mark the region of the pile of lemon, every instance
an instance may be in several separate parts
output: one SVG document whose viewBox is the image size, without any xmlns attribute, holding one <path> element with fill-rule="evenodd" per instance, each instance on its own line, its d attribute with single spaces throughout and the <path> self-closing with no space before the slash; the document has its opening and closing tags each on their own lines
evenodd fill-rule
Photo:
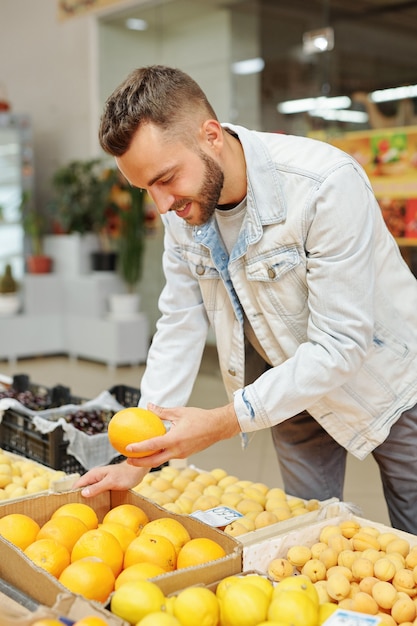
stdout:
<svg viewBox="0 0 417 626">
<path fill-rule="evenodd" d="M 49 490 L 53 482 L 65 477 L 65 472 L 51 469 L 23 457 L 13 456 L 0 448 L 0 501 L 18 498 Z"/>
<path fill-rule="evenodd" d="M 148 473 L 139 485 L 134 488 L 136 492 L 174 513 L 190 514 L 198 510 L 207 510 L 222 505 L 227 506 L 244 515 L 224 529 L 227 534 L 238 536 L 260 528 L 319 509 L 319 502 L 313 499 L 308 501 L 289 496 L 280 488 L 270 488 L 265 484 L 248 480 L 241 480 L 220 468 L 216 468 L 209 471 L 201 471 L 189 466 L 181 469 L 171 466 L 164 466 L 160 471 Z"/>
<path fill-rule="evenodd" d="M 320 603 L 331 603 L 343 609 L 378 616 L 384 626 L 396 626 L 400 624 L 417 624 L 417 545 L 410 545 L 408 539 L 391 530 L 381 530 L 371 525 L 367 526 L 361 525 L 358 520 L 348 519 L 336 524 L 330 524 L 323 527 L 316 542 L 310 546 L 299 544 L 289 548 L 285 558 L 275 558 L 269 563 L 268 574 L 275 581 L 288 580 L 288 576 L 296 578 L 293 574 L 300 574 L 308 579 L 314 586 L 319 598 Z"/>
<path fill-rule="evenodd" d="M 320 604 L 317 592 L 310 580 L 303 576 L 292 577 L 275 585 L 268 578 L 256 573 L 228 576 L 220 581 L 216 588 L 192 586 L 166 597 L 158 586 L 151 581 L 140 581 L 124 586 L 114 593 L 111 600 L 111 611 L 131 624 L 137 626 L 195 626 L 201 624 L 206 626 L 274 626 L 278 623 L 282 626 L 320 626 L 337 607 L 331 603 Z"/>
</svg>

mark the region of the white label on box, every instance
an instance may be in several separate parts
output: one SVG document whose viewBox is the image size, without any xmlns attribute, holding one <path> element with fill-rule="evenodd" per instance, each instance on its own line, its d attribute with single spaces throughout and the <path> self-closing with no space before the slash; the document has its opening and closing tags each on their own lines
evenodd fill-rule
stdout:
<svg viewBox="0 0 417 626">
<path fill-rule="evenodd" d="M 365 614 L 342 609 L 338 609 L 324 622 L 323 626 L 377 626 L 381 621 L 380 617 L 373 615 Z"/>
<path fill-rule="evenodd" d="M 226 526 L 235 520 L 244 516 L 234 509 L 224 506 L 218 506 L 214 508 L 206 510 L 200 510 L 193 512 L 190 516 L 200 520 L 213 527 L 220 528 Z"/>
</svg>

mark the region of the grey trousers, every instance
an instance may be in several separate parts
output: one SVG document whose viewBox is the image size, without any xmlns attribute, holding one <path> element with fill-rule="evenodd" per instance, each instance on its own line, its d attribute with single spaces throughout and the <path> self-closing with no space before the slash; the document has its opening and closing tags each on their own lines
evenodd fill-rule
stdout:
<svg viewBox="0 0 417 626">
<path fill-rule="evenodd" d="M 343 501 L 343 495 L 346 465 L 347 451 L 334 440 L 306 411 L 273 427 L 271 431 L 286 492 L 304 499 L 316 498 L 320 500 L 336 497 Z M 392 427 L 388 438 L 373 451 L 373 455 L 378 465 L 390 520 L 393 527 L 417 535 L 417 406 L 403 413 Z"/>
</svg>

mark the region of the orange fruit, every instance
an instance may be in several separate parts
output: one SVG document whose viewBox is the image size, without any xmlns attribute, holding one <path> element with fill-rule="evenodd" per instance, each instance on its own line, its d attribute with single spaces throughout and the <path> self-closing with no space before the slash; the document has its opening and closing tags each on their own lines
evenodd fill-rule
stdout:
<svg viewBox="0 0 417 626">
<path fill-rule="evenodd" d="M 164 536 L 169 539 L 174 546 L 177 554 L 184 544 L 188 542 L 191 538 L 189 533 L 183 524 L 174 518 L 164 517 L 160 517 L 148 522 L 143 528 L 142 533 L 159 535 Z"/>
<path fill-rule="evenodd" d="M 123 584 L 138 580 L 146 580 L 165 573 L 167 571 L 157 564 L 145 562 L 139 562 L 141 563 L 136 563 L 122 570 L 116 579 L 115 584 L 115 589 L 117 589 Z"/>
<path fill-rule="evenodd" d="M 114 522 L 108 522 L 99 524 L 99 528 L 108 532 L 114 536 L 118 540 L 124 553 L 128 546 L 137 536 L 134 531 L 130 528 L 121 524 Z"/>
<path fill-rule="evenodd" d="M 190 540 L 179 551 L 177 559 L 177 569 L 198 565 L 224 557 L 226 553 L 222 546 L 211 538 L 199 537 Z"/>
<path fill-rule="evenodd" d="M 175 570 L 177 556 L 174 546 L 168 538 L 158 535 L 144 534 L 142 533 L 132 541 L 125 552 L 123 567 L 126 568 L 136 563 L 143 562 L 148 562 L 156 564 L 163 568 L 167 572 Z"/>
<path fill-rule="evenodd" d="M 0 535 L 7 540 L 22 550 L 26 549 L 28 545 L 35 541 L 40 528 L 39 524 L 37 522 L 27 515 L 18 513 L 12 513 L 0 518 Z"/>
<path fill-rule="evenodd" d="M 161 419 L 149 410 L 137 407 L 129 407 L 116 412 L 108 424 L 108 435 L 110 443 L 119 453 L 129 457 L 139 458 L 153 454 L 153 452 L 139 453 L 134 453 L 126 450 L 126 446 L 133 443 L 137 443 L 155 437 L 160 436 L 166 433 L 166 429 Z"/>
<path fill-rule="evenodd" d="M 41 528 L 37 536 L 37 540 L 44 539 L 53 539 L 66 547 L 69 552 L 71 552 L 74 545 L 81 535 L 85 533 L 88 529 L 85 523 L 79 518 L 68 515 L 59 515 L 47 521 Z"/>
<path fill-rule="evenodd" d="M 48 572 L 53 576 L 57 578 L 61 575 L 62 571 L 70 564 L 70 552 L 65 546 L 52 539 L 45 539 L 36 540 L 26 548 L 24 552 L 27 557 L 32 560 L 35 564 Z"/>
<path fill-rule="evenodd" d="M 119 505 L 109 510 L 105 515 L 103 519 L 103 523 L 112 522 L 118 523 L 127 526 L 133 530 L 137 535 L 149 521 L 147 514 L 139 507 L 135 505 L 126 503 L 126 504 Z"/>
<path fill-rule="evenodd" d="M 80 619 L 73 623 L 73 626 L 108 626 L 108 622 L 102 618 L 97 616 L 92 615 L 90 616 L 86 616 Z"/>
<path fill-rule="evenodd" d="M 123 563 L 123 551 L 119 542 L 114 535 L 101 529 L 91 529 L 85 533 L 78 539 L 73 548 L 71 554 L 71 562 L 77 561 L 86 557 L 96 557 L 108 564 L 111 568 L 115 577 L 120 573 Z"/>
<path fill-rule="evenodd" d="M 107 563 L 95 558 L 86 558 L 71 563 L 64 569 L 59 578 L 59 582 L 70 591 L 76 594 L 79 594 L 90 600 L 95 600 L 99 602 L 105 602 L 114 589 L 115 577 L 111 568 Z"/>
<path fill-rule="evenodd" d="M 76 503 L 67 503 L 61 506 L 51 515 L 51 519 L 61 515 L 68 515 L 72 516 L 77 517 L 84 522 L 88 529 L 93 529 L 98 527 L 98 519 L 97 515 L 95 511 L 91 506 L 84 503 Z"/>
</svg>

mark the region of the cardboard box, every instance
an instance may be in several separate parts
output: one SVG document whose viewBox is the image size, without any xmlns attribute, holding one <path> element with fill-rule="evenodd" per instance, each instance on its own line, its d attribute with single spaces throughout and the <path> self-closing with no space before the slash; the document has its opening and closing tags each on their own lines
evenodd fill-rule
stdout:
<svg viewBox="0 0 417 626">
<path fill-rule="evenodd" d="M 191 584 L 201 583 L 205 584 L 226 576 L 242 572 L 242 544 L 224 533 L 188 516 L 170 513 L 161 507 L 131 491 L 116 491 L 106 492 L 88 499 L 82 497 L 80 491 L 71 491 L 63 494 L 52 494 L 36 496 L 11 503 L 0 503 L 0 517 L 12 513 L 23 513 L 33 518 L 42 526 L 58 507 L 68 502 L 85 502 L 94 508 L 101 523 L 104 516 L 111 508 L 126 503 L 134 504 L 142 508 L 147 514 L 150 520 L 162 517 L 169 517 L 177 519 L 186 527 L 192 537 L 207 537 L 215 540 L 225 549 L 226 557 L 200 566 L 181 569 L 158 577 L 164 591 L 167 594 Z M 52 607 L 59 595 L 67 591 L 56 579 L 37 567 L 9 542 L 0 537 L 0 576 L 5 580 L 42 604 Z"/>
<path fill-rule="evenodd" d="M 336 516 L 349 509 L 347 504 L 339 501 L 336 497 L 319 503 L 319 508 L 313 511 L 297 516 L 288 519 L 238 536 L 237 539 L 245 546 L 249 546 L 274 537 L 280 536 L 298 528 L 313 524 L 319 520 Z"/>
<path fill-rule="evenodd" d="M 320 531 L 326 526 L 331 525 L 338 525 L 342 520 L 352 519 L 356 520 L 362 527 L 369 526 L 376 528 L 382 533 L 387 532 L 392 532 L 408 541 L 410 546 L 417 545 L 417 536 L 384 525 L 355 515 L 345 510 L 340 516 L 327 518 L 310 525 L 301 527 L 275 537 L 270 537 L 264 540 L 243 547 L 243 571 L 253 569 L 266 574 L 270 562 L 275 558 L 285 558 L 290 547 L 297 545 L 305 545 L 310 547 L 319 540 Z"/>
<path fill-rule="evenodd" d="M 109 626 L 130 626 L 127 622 L 117 617 L 104 608 L 94 604 L 84 598 L 70 594 L 64 594 L 59 596 L 53 607 L 47 607 L 40 604 L 32 610 L 21 604 L 4 593 L 0 593 L 0 622 L 1 626 L 30 626 L 39 619 L 66 618 L 66 623 L 78 620 L 84 617 L 93 615 L 104 619 Z"/>
</svg>

